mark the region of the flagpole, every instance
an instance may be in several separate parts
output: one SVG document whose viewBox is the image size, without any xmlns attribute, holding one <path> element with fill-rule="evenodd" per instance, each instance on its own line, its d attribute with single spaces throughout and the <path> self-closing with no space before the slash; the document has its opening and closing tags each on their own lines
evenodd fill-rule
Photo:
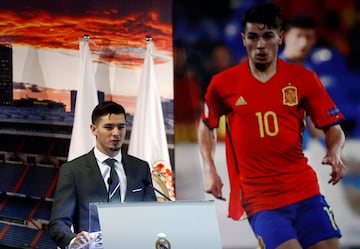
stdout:
<svg viewBox="0 0 360 249">
<path fill-rule="evenodd" d="M 154 183 L 161 185 L 165 185 L 166 194 L 173 200 L 175 199 L 174 187 L 167 140 L 162 107 L 161 103 L 161 99 L 158 93 L 158 89 L 155 72 L 155 68 L 153 54 L 153 40 L 151 36 L 146 36 L 146 45 L 147 47 L 144 60 L 143 68 L 137 95 L 136 105 L 129 143 L 128 153 L 147 161 L 151 167 Z M 163 189 L 164 186 L 159 186 Z"/>
<path fill-rule="evenodd" d="M 82 39 L 81 37 L 79 40 L 79 42 L 84 41 L 88 43 L 90 43 L 94 45 L 96 45 L 95 41 L 91 39 L 90 40 L 90 35 L 86 34 L 84 34 Z"/>
</svg>

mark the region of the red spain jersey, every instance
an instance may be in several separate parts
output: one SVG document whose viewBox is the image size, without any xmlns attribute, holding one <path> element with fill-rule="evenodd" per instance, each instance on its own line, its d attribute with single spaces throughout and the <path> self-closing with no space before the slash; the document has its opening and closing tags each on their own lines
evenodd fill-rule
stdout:
<svg viewBox="0 0 360 249">
<path fill-rule="evenodd" d="M 247 59 L 242 63 L 214 76 L 208 88 L 205 98 L 205 106 L 201 117 L 210 129 L 218 127 L 220 117 L 226 114 L 228 126 L 226 140 L 226 152 L 231 191 L 229 207 L 229 216 L 234 219 L 239 219 L 242 214 L 242 206 L 249 216 L 261 210 L 274 209 L 303 200 L 320 193 L 316 174 L 307 161 L 302 149 L 302 132 L 304 128 L 306 114 L 310 116 L 316 127 L 322 128 L 336 124 L 342 120 L 343 116 L 327 93 L 325 89 L 315 73 L 299 65 L 278 59 L 278 65 L 276 74 L 266 82 L 262 82 L 253 77 L 250 72 Z"/>
</svg>

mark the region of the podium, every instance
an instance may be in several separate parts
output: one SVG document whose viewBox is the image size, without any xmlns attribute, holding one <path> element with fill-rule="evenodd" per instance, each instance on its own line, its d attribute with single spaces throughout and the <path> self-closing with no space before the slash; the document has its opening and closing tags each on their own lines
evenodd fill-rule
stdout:
<svg viewBox="0 0 360 249">
<path fill-rule="evenodd" d="M 129 248 L 136 249 L 167 248 L 177 249 L 196 248 L 218 249 L 222 248 L 219 228 L 216 215 L 214 201 L 176 201 L 172 202 L 150 202 L 112 203 L 92 203 L 92 210 L 96 209 L 98 215 L 102 237 L 103 249 L 109 249 Z"/>
</svg>

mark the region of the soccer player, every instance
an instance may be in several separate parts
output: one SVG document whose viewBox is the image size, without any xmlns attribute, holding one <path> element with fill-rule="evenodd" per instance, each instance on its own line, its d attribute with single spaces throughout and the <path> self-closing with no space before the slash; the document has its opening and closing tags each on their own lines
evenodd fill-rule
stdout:
<svg viewBox="0 0 360 249">
<path fill-rule="evenodd" d="M 297 64 L 285 62 L 277 56 L 283 36 L 281 11 L 278 6 L 272 3 L 265 3 L 253 7 L 246 12 L 242 21 L 242 39 L 247 51 L 247 59 L 239 64 L 213 76 L 206 93 L 204 108 L 198 132 L 199 145 L 204 165 L 204 190 L 218 198 L 222 198 L 222 181 L 216 169 L 214 154 L 216 143 L 216 130 L 221 116 L 225 115 L 227 121 L 226 154 L 230 184 L 229 217 L 237 220 L 243 217 L 244 211 L 259 243 L 259 248 L 274 249 L 299 249 L 303 248 L 316 249 L 338 249 L 341 233 L 336 223 L 332 212 L 324 197 L 320 192 L 316 174 L 304 156 L 301 141 L 301 134 L 304 128 L 305 113 L 309 114 L 316 127 L 323 129 L 326 135 L 326 153 L 321 163 L 331 166 L 329 183 L 334 185 L 338 183 L 344 175 L 345 167 L 341 159 L 342 150 L 345 140 L 344 134 L 339 124 L 344 117 L 327 93 L 315 73 Z"/>
</svg>

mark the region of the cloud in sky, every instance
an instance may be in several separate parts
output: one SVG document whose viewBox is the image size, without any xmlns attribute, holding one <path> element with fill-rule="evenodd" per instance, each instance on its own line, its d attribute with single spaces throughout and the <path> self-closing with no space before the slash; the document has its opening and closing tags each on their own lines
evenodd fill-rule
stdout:
<svg viewBox="0 0 360 249">
<path fill-rule="evenodd" d="M 150 35 L 153 39 L 157 49 L 168 56 L 172 56 L 172 34 L 171 11 L 171 1 L 158 0 L 108 1 L 72 1 L 68 0 L 62 1 L 31 1 L 26 4 L 20 0 L 6 1 L 0 0 L 2 8 L 0 10 L 0 40 L 9 41 L 13 44 L 31 46 L 36 48 L 74 50 L 79 50 L 79 39 L 87 33 L 96 45 L 91 47 L 92 51 L 96 56 L 97 62 L 114 63 L 121 67 L 134 68 L 142 65 L 146 47 L 145 36 Z M 161 58 L 156 63 L 162 63 Z"/>
</svg>

